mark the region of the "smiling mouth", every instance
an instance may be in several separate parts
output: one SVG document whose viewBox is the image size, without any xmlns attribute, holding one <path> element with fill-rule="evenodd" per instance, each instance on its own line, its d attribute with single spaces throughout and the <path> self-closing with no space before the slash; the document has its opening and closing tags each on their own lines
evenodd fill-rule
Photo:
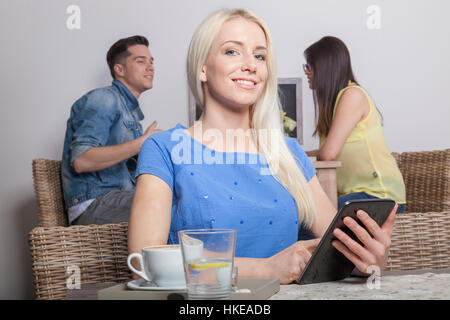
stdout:
<svg viewBox="0 0 450 320">
<path fill-rule="evenodd" d="M 256 85 L 256 82 L 247 80 L 238 79 L 233 81 L 235 81 L 235 82 L 246 85 L 252 85 L 252 86 Z"/>
<path fill-rule="evenodd" d="M 257 82 L 251 80 L 245 79 L 234 79 L 233 81 L 239 88 L 247 90 L 252 90 L 256 88 Z"/>
</svg>

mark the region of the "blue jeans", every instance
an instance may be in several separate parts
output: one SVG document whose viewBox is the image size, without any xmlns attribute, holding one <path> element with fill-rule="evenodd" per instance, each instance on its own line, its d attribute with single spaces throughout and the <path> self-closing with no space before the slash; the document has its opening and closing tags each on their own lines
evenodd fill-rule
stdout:
<svg viewBox="0 0 450 320">
<path fill-rule="evenodd" d="M 344 205 L 346 201 L 352 200 L 371 199 L 376 199 L 378 198 L 363 192 L 358 192 L 360 193 L 354 193 L 348 194 L 341 196 L 338 197 L 338 209 L 339 209 Z M 405 204 L 400 204 L 402 205 L 398 205 L 397 213 L 403 213 L 405 209 Z"/>
</svg>

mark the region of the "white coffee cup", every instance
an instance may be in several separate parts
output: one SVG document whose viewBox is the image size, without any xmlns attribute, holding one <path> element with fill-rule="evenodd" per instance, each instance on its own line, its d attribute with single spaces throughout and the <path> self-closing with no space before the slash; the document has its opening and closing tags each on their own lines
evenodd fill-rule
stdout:
<svg viewBox="0 0 450 320">
<path fill-rule="evenodd" d="M 152 281 L 161 287 L 184 287 L 186 284 L 185 280 L 181 250 L 180 245 L 156 245 L 142 248 L 142 254 L 137 253 L 133 253 L 128 256 L 127 263 L 129 268 L 135 273 L 148 281 Z M 136 270 L 130 262 L 136 257 L 139 261 L 141 270 Z"/>
</svg>

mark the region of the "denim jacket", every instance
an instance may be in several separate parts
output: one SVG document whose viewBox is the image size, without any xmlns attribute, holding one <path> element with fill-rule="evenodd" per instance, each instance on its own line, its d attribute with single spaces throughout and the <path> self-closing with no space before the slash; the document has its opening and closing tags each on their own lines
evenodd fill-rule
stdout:
<svg viewBox="0 0 450 320">
<path fill-rule="evenodd" d="M 83 153 L 92 147 L 117 145 L 140 137 L 143 133 L 140 122 L 144 117 L 136 98 L 121 82 L 114 80 L 111 86 L 95 89 L 84 95 L 73 104 L 67 124 L 62 161 L 61 174 L 64 198 L 66 209 L 89 199 L 96 198 L 114 190 L 132 190 L 135 185 L 135 176 L 137 156 L 121 162 L 111 167 L 99 171 L 76 174 L 72 163 Z"/>
</svg>

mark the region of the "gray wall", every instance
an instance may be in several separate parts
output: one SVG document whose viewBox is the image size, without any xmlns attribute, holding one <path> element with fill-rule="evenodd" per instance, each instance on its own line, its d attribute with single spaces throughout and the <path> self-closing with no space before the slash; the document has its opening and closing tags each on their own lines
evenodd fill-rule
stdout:
<svg viewBox="0 0 450 320">
<path fill-rule="evenodd" d="M 105 61 L 105 54 L 111 44 L 119 38 L 135 34 L 143 34 L 150 39 L 156 66 L 156 75 L 153 89 L 142 96 L 140 102 L 145 115 L 144 126 L 148 126 L 156 118 L 162 128 L 170 128 L 177 123 L 188 124 L 187 89 L 185 78 L 185 56 L 190 38 L 195 28 L 208 13 L 223 7 L 245 7 L 253 10 L 263 17 L 270 26 L 274 39 L 280 77 L 302 77 L 303 49 L 324 35 L 336 35 L 345 41 L 352 55 L 356 77 L 374 98 L 385 119 L 385 134 L 392 151 L 430 150 L 448 148 L 450 133 L 448 122 L 450 118 L 448 91 L 449 87 L 450 58 L 450 2 L 443 0 L 389 1 L 385 0 L 309 1 L 198 0 L 138 1 L 24 0 L 20 1 L 4 0 L 0 2 L 0 37 L 1 41 L 0 60 L 2 73 L 0 90 L 1 124 L 0 259 L 0 298 L 9 299 L 34 298 L 27 234 L 36 224 L 36 206 L 32 187 L 31 162 L 33 158 L 60 159 L 66 122 L 71 104 L 89 89 L 109 84 L 111 80 Z M 317 140 L 311 137 L 314 119 L 311 93 L 304 83 L 304 148 L 308 150 L 317 147 Z M 67 7 L 73 3 L 81 8 L 81 30 L 70 30 L 66 27 Z M 381 10 L 381 29 L 368 29 L 366 23 L 370 16 L 366 11 L 371 4 L 377 4 Z"/>
</svg>

